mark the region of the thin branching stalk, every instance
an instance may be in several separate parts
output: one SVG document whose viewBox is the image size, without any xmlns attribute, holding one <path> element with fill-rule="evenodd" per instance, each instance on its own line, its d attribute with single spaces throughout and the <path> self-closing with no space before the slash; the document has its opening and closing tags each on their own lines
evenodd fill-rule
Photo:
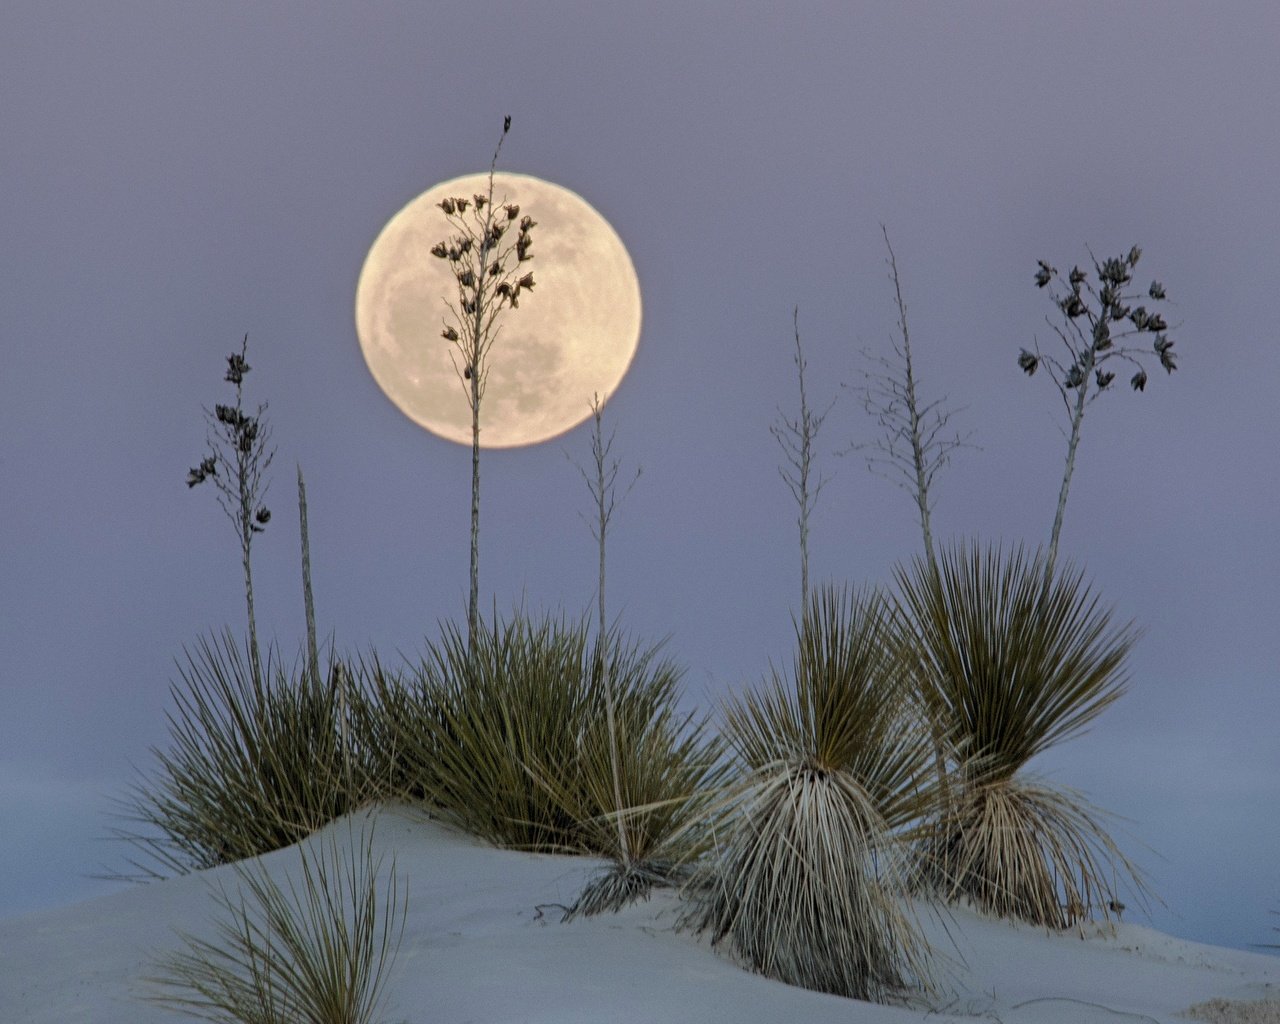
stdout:
<svg viewBox="0 0 1280 1024">
<path fill-rule="evenodd" d="M 863 451 L 869 469 L 901 487 L 911 495 L 921 527 L 926 557 L 932 562 L 936 554 L 931 517 L 935 501 L 931 490 L 935 475 L 948 464 L 956 450 L 972 446 L 969 434 L 951 433 L 950 425 L 954 412 L 946 407 L 946 397 L 923 403 L 912 349 L 900 274 L 886 228 L 881 225 L 888 256 L 889 280 L 893 284 L 897 315 L 898 336 L 892 343 L 892 356 L 864 355 L 873 368 L 864 372 L 864 382 L 855 389 L 867 413 L 875 419 L 880 434 L 873 442 L 849 445 L 845 452 Z"/>
<path fill-rule="evenodd" d="M 308 673 L 313 685 L 318 689 L 320 684 L 318 648 L 315 613 L 311 574 L 311 565 L 306 492 L 303 474 L 299 464 L 297 472 L 299 514 L 301 546 L 301 558 L 308 667 Z"/>
<path fill-rule="evenodd" d="M 814 455 L 813 446 L 819 431 L 834 402 L 819 414 L 809 407 L 805 378 L 807 362 L 804 356 L 798 324 L 798 306 L 793 308 L 793 330 L 795 349 L 793 360 L 796 367 L 799 387 L 800 409 L 797 418 L 787 418 L 779 408 L 778 417 L 769 429 L 783 452 L 786 464 L 779 467 L 779 473 L 797 502 L 801 574 L 802 608 L 807 606 L 809 598 L 809 519 L 813 507 L 827 479 L 819 475 L 811 486 Z"/>
<path fill-rule="evenodd" d="M 892 357 L 863 354 L 874 368 L 864 372 L 864 383 L 856 389 L 868 414 L 875 418 L 880 434 L 872 443 L 852 444 L 845 451 L 863 451 L 870 470 L 908 491 L 915 504 L 928 563 L 933 566 L 936 556 L 932 525 L 933 497 L 931 489 L 936 474 L 949 463 L 956 450 L 971 446 L 969 435 L 949 434 L 953 411 L 947 408 L 946 397 L 922 404 L 913 354 L 900 273 L 886 227 L 881 225 L 888 256 L 889 279 L 893 286 L 897 315 L 898 336 L 892 343 Z M 934 767 L 944 813 L 951 800 L 943 738 L 933 731 Z"/>
<path fill-rule="evenodd" d="M 624 808 L 618 750 L 616 697 L 613 679 L 607 671 L 610 664 L 607 647 L 609 636 L 606 613 L 606 556 L 608 528 L 619 499 L 616 486 L 620 463 L 611 457 L 615 431 L 605 440 L 602 427 L 603 399 L 598 393 L 593 396 L 590 406 L 592 414 L 592 469 L 590 473 L 580 465 L 576 466 L 587 484 L 595 505 L 596 519 L 589 524 L 598 546 L 597 628 L 595 654 L 595 669 L 605 688 L 607 722 L 616 811 L 620 814 Z M 624 825 L 620 816 L 617 823 L 619 843 L 624 869 L 632 869 L 632 858 Z M 638 467 L 635 476 L 621 497 L 625 498 L 643 471 Z"/>
</svg>

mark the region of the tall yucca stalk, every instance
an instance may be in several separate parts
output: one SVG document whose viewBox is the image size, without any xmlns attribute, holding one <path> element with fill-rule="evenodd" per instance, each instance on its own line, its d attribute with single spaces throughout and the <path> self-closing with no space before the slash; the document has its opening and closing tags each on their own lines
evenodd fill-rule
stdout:
<svg viewBox="0 0 1280 1024">
<path fill-rule="evenodd" d="M 431 248 L 434 257 L 447 261 L 457 286 L 456 302 L 445 300 L 448 314 L 442 336 L 457 349 L 454 366 L 471 412 L 472 458 L 470 528 L 470 579 L 467 632 L 471 639 L 479 629 L 478 581 L 480 492 L 481 407 L 488 379 L 490 354 L 507 310 L 518 308 L 520 293 L 531 291 L 536 283 L 524 264 L 533 259 L 531 231 L 537 224 L 527 213 L 520 219 L 520 206 L 495 197 L 495 171 L 502 144 L 512 125 L 507 115 L 489 170 L 487 190 L 468 197 L 447 197 L 439 203 L 452 234 Z"/>
<path fill-rule="evenodd" d="M 732 942 L 758 971 L 792 984 L 862 999 L 890 999 L 913 985 L 930 984 L 929 948 L 902 898 L 914 885 L 914 869 L 904 841 L 928 809 L 929 739 L 912 718 L 907 695 L 898 684 L 885 600 L 873 592 L 850 594 L 825 586 L 814 593 L 796 630 L 797 649 L 789 676 L 775 670 L 762 688 L 727 704 L 725 735 L 741 772 L 714 809 L 718 847 L 691 892 L 696 900 L 692 923 Z"/>
<path fill-rule="evenodd" d="M 1130 623 L 1113 627 L 1112 614 L 1086 586 L 1081 572 L 1046 567 L 1045 555 L 972 546 L 944 550 L 933 564 L 921 558 L 896 572 L 902 613 L 898 638 L 925 711 L 957 759 L 957 791 L 929 850 L 950 896 L 966 895 L 988 911 L 1063 928 L 1096 909 L 1106 914 L 1114 878 L 1119 871 L 1141 892 L 1141 881 L 1103 828 L 1098 815 L 1078 794 L 1055 790 L 1025 778 L 1025 767 L 1036 755 L 1081 730 L 1122 694 L 1126 659 L 1139 634 Z"/>
<path fill-rule="evenodd" d="M 199 465 L 189 470 L 186 482 L 190 489 L 210 479 L 214 480 L 219 505 L 236 530 L 240 544 L 246 603 L 250 662 L 255 682 L 261 685 L 263 674 L 256 624 L 251 556 L 253 538 L 264 531 L 271 518 L 270 510 L 262 502 L 268 486 L 267 473 L 276 451 L 270 445 L 270 428 L 266 419 L 267 403 L 260 404 L 253 415 L 246 414 L 243 399 L 243 378 L 252 370 L 247 361 L 247 333 L 240 351 L 227 356 L 228 367 L 224 379 L 235 387 L 235 405 L 216 404 L 212 413 L 206 408 L 208 454 Z"/>
<path fill-rule="evenodd" d="M 1168 301 L 1163 284 L 1154 280 L 1144 293 L 1133 285 L 1133 275 L 1143 251 L 1135 244 L 1127 255 L 1098 261 L 1090 252 L 1093 274 L 1076 265 L 1063 280 L 1055 267 L 1040 259 L 1034 280 L 1039 289 L 1047 288 L 1059 315 L 1047 320 L 1062 345 L 1057 356 L 1041 351 L 1037 342 L 1034 353 L 1022 348 L 1018 358 L 1019 367 L 1030 377 L 1042 364 L 1058 391 L 1070 424 L 1063 474 L 1045 564 L 1046 577 L 1052 573 L 1057 554 L 1070 484 L 1073 476 L 1085 410 L 1114 383 L 1118 366 L 1105 367 L 1111 359 L 1136 370 L 1129 383 L 1134 392 L 1144 392 L 1149 377 L 1141 361 L 1153 355 L 1169 375 L 1177 369 L 1173 340 L 1166 336 L 1171 327 L 1155 308 L 1149 312 L 1144 302 L 1158 303 Z M 1131 342 L 1145 334 L 1152 338 L 1152 350 Z"/>
</svg>

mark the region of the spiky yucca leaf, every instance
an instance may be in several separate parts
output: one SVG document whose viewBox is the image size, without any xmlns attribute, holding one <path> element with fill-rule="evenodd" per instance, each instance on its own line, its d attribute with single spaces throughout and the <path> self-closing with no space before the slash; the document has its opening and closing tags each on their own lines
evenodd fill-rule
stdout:
<svg viewBox="0 0 1280 1024">
<path fill-rule="evenodd" d="M 925 770 L 930 748 L 911 701 L 892 641 L 890 607 L 879 592 L 869 589 L 854 593 L 828 586 L 816 589 L 796 630 L 797 645 L 789 675 L 771 667 L 770 678 L 761 689 L 725 704 L 726 739 L 743 765 L 752 769 L 771 762 L 802 759 L 824 769 L 849 771 L 869 793 L 882 817 L 896 830 L 917 819 L 927 802 Z"/>
<path fill-rule="evenodd" d="M 1145 898 L 1146 887 L 1137 869 L 1120 850 L 1103 826 L 1103 815 L 1079 793 L 1016 777 L 966 786 L 948 828 L 940 833 L 945 848 L 929 851 L 931 862 L 941 867 L 953 895 L 963 895 L 988 912 L 1055 928 L 1066 928 L 1086 918 L 1092 908 L 1107 916 L 1116 897 L 1113 884 L 1122 876 L 1134 894 Z"/>
<path fill-rule="evenodd" d="M 684 882 L 690 875 L 688 864 L 684 862 L 625 860 L 617 859 L 593 876 L 562 916 L 562 922 L 566 923 L 576 918 L 617 912 L 637 901 L 648 899 L 655 889 L 676 886 Z"/>
<path fill-rule="evenodd" d="M 1037 754 L 1083 728 L 1123 692 L 1124 662 L 1138 635 L 1131 623 L 1113 628 L 1111 614 L 1083 581 L 1083 573 L 1060 567 L 1047 579 L 1043 555 L 1028 556 L 1021 547 L 1007 554 L 997 548 L 983 550 L 976 545 L 943 551 L 935 565 L 919 557 L 896 573 L 905 628 L 901 634 L 926 708 L 971 765 L 982 764 L 986 778 L 1010 776 Z"/>
<path fill-rule="evenodd" d="M 127 824 L 115 834 L 144 853 L 144 862 L 131 862 L 143 878 L 213 867 L 287 846 L 359 805 L 364 795 L 346 786 L 338 726 L 338 703 L 331 687 L 316 687 L 307 672 L 299 670 L 291 676 L 269 655 L 258 684 L 230 632 L 200 641 L 179 668 L 179 681 L 170 688 L 177 709 L 168 714 L 172 746 L 152 751 L 158 763 L 154 778 L 142 778 L 123 801 L 121 816 Z"/>
<path fill-rule="evenodd" d="M 688 922 L 696 928 L 710 930 L 717 941 L 725 936 L 755 970 L 790 984 L 853 998 L 884 1001 L 902 996 L 909 987 L 931 985 L 930 950 L 904 896 L 912 884 L 912 862 L 865 790 L 848 771 L 823 769 L 793 761 L 780 761 L 756 767 L 725 794 L 724 823 L 715 860 L 699 872 L 689 890 L 695 908 Z"/>
<path fill-rule="evenodd" d="M 676 711 L 678 671 L 653 648 L 643 649 L 614 630 L 602 639 L 607 656 L 599 656 L 599 637 L 593 650 L 591 684 L 614 702 L 614 714 L 593 717 L 581 732 L 576 769 L 569 773 L 549 765 L 530 768 L 538 782 L 576 820 L 582 848 L 613 861 L 585 887 L 564 918 L 614 911 L 683 876 L 684 868 L 707 847 L 707 836 L 693 827 L 708 794 L 720 784 L 725 772 L 718 742 L 707 734 L 705 721 Z"/>
<path fill-rule="evenodd" d="M 434 762 L 420 721 L 421 715 L 432 713 L 419 694 L 420 675 L 409 670 L 385 666 L 375 652 L 353 664 L 355 684 L 351 689 L 351 713 L 358 772 L 362 785 L 379 800 L 420 802 L 426 799 L 427 767 Z"/>
<path fill-rule="evenodd" d="M 887 629 L 887 608 L 873 590 L 853 594 L 828 587 L 816 591 L 796 628 L 797 648 L 789 678 L 775 670 L 764 688 L 727 704 L 725 733 L 742 773 L 711 810 L 718 846 L 688 890 L 696 905 L 690 923 L 727 937 L 756 969 L 790 983 L 858 998 L 885 1000 L 913 985 L 929 985 L 929 948 L 903 898 L 915 884 L 915 869 L 903 837 L 928 809 L 929 740 L 910 713 Z"/>
<path fill-rule="evenodd" d="M 469 648 L 466 633 L 450 622 L 444 624 L 439 642 L 427 644 L 427 656 L 410 682 L 411 700 L 405 705 L 414 725 L 399 756 L 417 767 L 418 784 L 429 802 L 460 827 L 498 845 L 542 851 L 575 849 L 574 822 L 534 779 L 526 765 L 547 762 L 562 770 L 573 770 L 579 727 L 589 719 L 593 695 L 583 683 L 585 630 L 548 618 L 536 623 L 517 615 L 508 622 L 478 623 Z"/>
<path fill-rule="evenodd" d="M 945 737 L 958 767 L 953 795 L 924 846 L 930 872 L 950 898 L 965 894 L 984 910 L 1054 928 L 1072 924 L 1093 910 L 1106 915 L 1120 876 L 1140 898 L 1146 886 L 1103 827 L 1099 815 L 1078 794 L 1027 781 L 1018 774 L 1034 756 L 1084 727 L 1123 692 L 1125 660 L 1138 635 L 1131 624 L 1113 628 L 1110 613 L 1084 583 L 1081 572 L 1060 568 L 1048 573 L 1043 556 L 974 546 L 945 550 L 934 564 L 921 559 L 897 572 L 900 600 L 899 643 L 921 701 L 937 732 Z"/>
<path fill-rule="evenodd" d="M 403 930 L 408 890 L 402 890 L 392 861 L 381 893 L 377 884 L 383 860 L 373 855 L 372 830 L 359 836 L 352 827 L 345 849 L 332 835 L 313 851 L 299 848 L 300 871 L 280 884 L 260 865 L 236 864 L 237 891 L 215 888 L 213 897 L 220 912 L 213 941 L 181 933 L 184 949 L 160 956 L 149 999 L 161 1005 L 220 1024 L 373 1024 L 382 1001 L 387 972 L 395 958 Z"/>
</svg>

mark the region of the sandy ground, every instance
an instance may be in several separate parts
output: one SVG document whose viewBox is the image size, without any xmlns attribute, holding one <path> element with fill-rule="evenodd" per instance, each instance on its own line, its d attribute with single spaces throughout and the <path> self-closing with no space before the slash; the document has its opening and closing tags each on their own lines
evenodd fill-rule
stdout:
<svg viewBox="0 0 1280 1024">
<path fill-rule="evenodd" d="M 668 893 L 617 914 L 560 924 L 558 906 L 570 903 L 598 864 L 590 860 L 496 851 L 401 807 L 356 816 L 356 827 L 375 820 L 375 848 L 390 857 L 410 890 L 402 950 L 390 974 L 385 1019 L 410 1024 L 578 1024 L 662 1022 L 878 1022 L 987 1020 L 1010 1024 L 1053 1024 L 1131 1021 L 1184 1024 L 1192 1007 L 1201 1021 L 1280 1023 L 1280 958 L 1190 943 L 1132 924 L 1060 936 L 958 910 L 944 918 L 925 913 L 924 925 L 945 957 L 944 992 L 929 1005 L 879 1006 L 801 990 L 744 971 L 702 939 L 674 929 L 678 901 Z M 177 948 L 175 929 L 208 935 L 213 911 L 209 884 L 235 881 L 229 868 L 134 888 L 68 907 L 0 922 L 0 1022 L 6 1024 L 172 1024 L 181 1018 L 147 1001 L 146 977 L 158 952 Z M 272 877 L 285 878 L 299 863 L 293 848 L 261 858 Z M 307 842 L 353 825 L 343 820 Z"/>
<path fill-rule="evenodd" d="M 1188 1009 L 1187 1016 L 1192 1019 L 1212 1022 L 1212 1024 L 1280 1024 L 1280 999 L 1254 1000 L 1249 1001 L 1218 999 L 1214 999 L 1198 1004 Z"/>
</svg>

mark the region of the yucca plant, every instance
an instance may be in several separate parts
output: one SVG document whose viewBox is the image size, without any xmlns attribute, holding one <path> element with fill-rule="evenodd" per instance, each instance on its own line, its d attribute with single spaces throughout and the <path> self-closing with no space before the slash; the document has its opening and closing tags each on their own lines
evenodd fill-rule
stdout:
<svg viewBox="0 0 1280 1024">
<path fill-rule="evenodd" d="M 606 652 L 592 652 L 592 689 L 611 686 L 616 710 L 613 716 L 594 714 L 581 734 L 574 771 L 567 773 L 547 764 L 536 772 L 537 780 L 576 823 L 577 841 L 584 851 L 608 858 L 611 863 L 588 883 L 565 918 L 616 910 L 662 886 L 683 878 L 689 865 L 707 848 L 707 835 L 694 827 L 708 796 L 723 782 L 725 768 L 718 739 L 708 736 L 706 720 L 677 711 L 679 671 L 654 648 L 642 648 L 620 636 L 615 628 L 605 635 Z"/>
<path fill-rule="evenodd" d="M 366 774 L 384 795 L 422 800 L 458 826 L 499 846 L 547 852 L 591 853 L 612 858 L 619 854 L 619 822 L 634 859 L 649 873 L 678 858 L 671 838 L 687 815 L 684 803 L 700 790 L 714 760 L 700 726 L 676 712 L 678 669 L 657 650 L 610 638 L 608 668 L 615 694 L 619 776 L 626 806 L 619 815 L 609 738 L 606 690 L 585 622 L 547 617 L 534 621 L 518 614 L 506 621 L 481 622 L 469 645 L 465 630 L 445 622 L 439 640 L 428 644 L 425 660 L 405 672 L 387 672 L 374 660 L 368 667 L 356 728 Z"/>
<path fill-rule="evenodd" d="M 984 910 L 1054 928 L 1068 927 L 1096 909 L 1105 915 L 1117 897 L 1112 884 L 1122 875 L 1138 895 L 1146 891 L 1140 878 L 1104 828 L 1100 814 L 1075 792 L 1052 788 L 1027 776 L 1025 768 L 1037 754 L 1083 729 L 1124 691 L 1126 659 L 1138 635 L 1132 624 L 1112 625 L 1113 614 L 1091 591 L 1080 572 L 1067 567 L 1049 571 L 1043 554 L 1028 555 L 1022 547 L 1007 552 L 974 544 L 943 551 L 935 563 L 920 558 L 896 572 L 900 600 L 899 641 L 926 713 L 953 753 L 956 770 L 950 805 L 924 845 L 928 861 L 947 898 L 966 896 Z"/>
<path fill-rule="evenodd" d="M 727 936 L 755 970 L 789 983 L 853 998 L 887 1000 L 930 982 L 930 950 L 905 897 L 914 885 L 914 862 L 906 844 L 929 805 L 931 745 L 898 681 L 885 600 L 872 590 L 853 593 L 828 586 L 814 592 L 796 629 L 797 649 L 789 675 L 774 670 L 763 687 L 727 704 L 724 730 L 739 772 L 713 810 L 717 847 L 689 890 L 696 908 L 688 921 L 719 940 Z"/>
<path fill-rule="evenodd" d="M 200 641 L 178 668 L 179 680 L 170 687 L 176 710 L 168 713 L 171 747 L 152 751 L 158 764 L 153 777 L 143 777 L 122 801 L 123 827 L 115 834 L 143 852 L 145 860 L 130 862 L 142 877 L 155 877 L 212 867 L 288 846 L 361 804 L 364 794 L 347 786 L 337 719 L 338 704 L 333 687 L 317 687 L 305 667 L 291 675 L 267 653 L 261 684 L 230 633 Z"/>
<path fill-rule="evenodd" d="M 518 614 L 507 622 L 479 620 L 471 636 L 452 623 L 443 623 L 439 640 L 427 644 L 425 659 L 403 680 L 388 679 L 381 688 L 388 698 L 386 710 L 404 717 L 384 730 L 399 737 L 397 774 L 411 785 L 410 795 L 420 795 L 459 827 L 497 845 L 532 850 L 575 849 L 573 821 L 535 779 L 528 766 L 549 763 L 559 771 L 573 771 L 578 735 L 590 716 L 587 705 L 593 697 L 580 672 L 586 644 L 585 630 L 547 618 L 535 623 Z"/>
<path fill-rule="evenodd" d="M 430 753 L 418 719 L 431 711 L 409 678 L 413 674 L 406 668 L 386 666 L 375 652 L 351 662 L 348 696 L 351 719 L 351 738 L 357 790 L 375 800 L 404 800 L 416 802 L 426 799 L 426 767 L 416 759 L 429 763 Z"/>
<path fill-rule="evenodd" d="M 318 841 L 314 851 L 299 847 L 300 869 L 280 883 L 260 863 L 235 865 L 236 889 L 214 888 L 213 899 L 220 913 L 212 940 L 180 932 L 184 949 L 160 956 L 147 998 L 159 1005 L 222 1024 L 374 1024 L 383 999 L 386 977 L 400 946 L 408 895 L 397 878 L 393 859 L 380 892 L 383 858 L 374 856 L 372 830 L 360 834 L 352 827 L 345 847 L 334 836 Z"/>
</svg>

